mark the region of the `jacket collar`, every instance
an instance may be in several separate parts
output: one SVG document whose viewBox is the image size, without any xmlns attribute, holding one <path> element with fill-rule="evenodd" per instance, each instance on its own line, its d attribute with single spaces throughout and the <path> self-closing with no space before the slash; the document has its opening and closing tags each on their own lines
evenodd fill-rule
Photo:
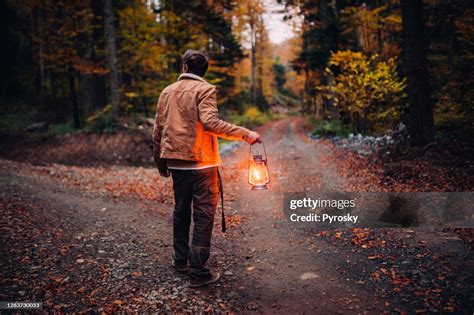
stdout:
<svg viewBox="0 0 474 315">
<path fill-rule="evenodd" d="M 178 77 L 178 81 L 185 79 L 192 79 L 201 81 L 206 83 L 208 82 L 201 77 L 197 75 L 190 73 L 183 73 Z"/>
</svg>

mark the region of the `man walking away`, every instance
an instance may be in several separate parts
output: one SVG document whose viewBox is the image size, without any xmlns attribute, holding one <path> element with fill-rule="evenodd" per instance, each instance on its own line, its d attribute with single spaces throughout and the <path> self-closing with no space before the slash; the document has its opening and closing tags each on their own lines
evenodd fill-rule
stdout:
<svg viewBox="0 0 474 315">
<path fill-rule="evenodd" d="M 218 176 L 219 151 L 217 137 L 233 140 L 245 141 L 251 144 L 261 141 L 260 134 L 219 119 L 217 106 L 216 87 L 202 79 L 208 68 L 208 57 L 200 51 L 188 50 L 183 57 L 182 73 L 176 82 L 166 87 L 159 96 L 153 134 L 154 158 L 161 176 L 168 177 L 172 175 L 175 200 L 175 207 L 173 215 L 173 267 L 179 272 L 184 273 L 190 271 L 190 287 L 197 287 L 216 282 L 221 275 L 217 272 L 211 272 L 205 265 L 209 257 L 214 218 L 218 202 L 219 187 Z M 189 233 L 192 215 L 194 224 L 191 246 L 189 248 Z"/>
</svg>

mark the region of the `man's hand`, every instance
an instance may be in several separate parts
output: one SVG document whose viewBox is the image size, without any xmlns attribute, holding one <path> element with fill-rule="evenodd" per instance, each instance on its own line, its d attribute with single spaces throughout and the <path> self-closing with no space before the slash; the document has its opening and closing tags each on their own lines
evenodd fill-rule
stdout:
<svg viewBox="0 0 474 315">
<path fill-rule="evenodd" d="M 258 142 L 259 143 L 261 143 L 261 135 L 256 132 L 252 131 L 249 131 L 249 132 L 246 139 L 247 142 L 252 145 Z"/>
<path fill-rule="evenodd" d="M 167 167 L 161 168 L 160 166 L 158 169 L 161 176 L 165 177 L 169 177 L 170 175 L 170 173 Z"/>
<path fill-rule="evenodd" d="M 164 177 L 169 177 L 170 175 L 170 174 L 169 170 L 167 166 L 167 162 L 166 159 L 159 159 L 155 158 L 155 162 L 159 171 L 160 175 Z"/>
</svg>

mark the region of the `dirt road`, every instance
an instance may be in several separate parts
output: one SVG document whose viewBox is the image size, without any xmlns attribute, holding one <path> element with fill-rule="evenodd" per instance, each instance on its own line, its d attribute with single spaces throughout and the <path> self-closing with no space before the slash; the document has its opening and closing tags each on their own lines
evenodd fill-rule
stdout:
<svg viewBox="0 0 474 315">
<path fill-rule="evenodd" d="M 45 307 L 68 311 L 102 310 L 223 311 L 269 313 L 374 313 L 410 310 L 470 312 L 474 306 L 473 254 L 465 243 L 454 234 L 433 229 L 366 229 L 323 231 L 296 228 L 284 219 L 282 203 L 284 192 L 357 191 L 385 191 L 371 165 L 363 165 L 356 173 L 339 159 L 345 154 L 328 143 L 309 140 L 301 130 L 301 120 L 287 119 L 269 124 L 261 129 L 267 149 L 272 180 L 270 190 L 252 192 L 246 181 L 246 164 L 248 146 L 244 145 L 223 157 L 222 170 L 224 177 L 229 230 L 225 235 L 221 233 L 217 215 L 210 266 L 220 270 L 224 276 L 218 285 L 193 291 L 186 287 L 186 279 L 169 268 L 170 257 L 172 197 L 170 180 L 160 178 L 155 169 L 128 167 L 103 167 L 91 168 L 56 165 L 36 166 L 2 160 L 0 168 L 0 204 L 1 258 L 0 301 L 42 301 Z"/>
</svg>

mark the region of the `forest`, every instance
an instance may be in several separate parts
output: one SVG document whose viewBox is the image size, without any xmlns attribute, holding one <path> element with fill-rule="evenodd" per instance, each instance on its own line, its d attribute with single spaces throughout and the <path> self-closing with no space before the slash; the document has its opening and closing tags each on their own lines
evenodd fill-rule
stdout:
<svg viewBox="0 0 474 315">
<path fill-rule="evenodd" d="M 474 310 L 474 221 L 473 197 L 474 169 L 474 2 L 470 0 L 11 0 L 0 0 L 0 30 L 4 45 L 0 55 L 0 313 L 8 302 L 42 303 L 40 312 L 76 313 L 291 314 L 407 314 L 444 313 L 469 314 Z M 178 273 L 173 256 L 173 215 L 177 208 L 172 178 L 160 176 L 153 157 L 152 130 L 160 93 L 182 73 L 183 54 L 189 49 L 202 51 L 209 56 L 209 69 L 203 79 L 217 87 L 217 105 L 220 118 L 258 132 L 264 145 L 212 138 L 212 147 L 219 151 L 219 187 L 204 187 L 205 193 L 220 198 L 213 225 L 211 253 L 206 265 L 221 276 L 218 282 L 197 289 L 189 287 L 188 275 Z M 285 207 L 287 202 L 307 199 L 355 203 L 355 207 L 298 207 L 292 215 Z M 251 182 L 251 164 L 264 173 L 265 185 L 256 187 Z M 333 225 L 306 218 L 339 217 Z M 290 215 L 305 218 L 294 223 Z"/>
<path fill-rule="evenodd" d="M 239 123 L 255 125 L 272 116 L 271 108 L 298 113 L 316 121 L 328 120 L 330 132 L 348 131 L 366 134 L 382 133 L 402 122 L 410 127 L 413 143 L 425 145 L 433 141 L 436 132 L 472 132 L 472 73 L 473 11 L 471 1 L 452 0 L 414 1 L 277 1 L 281 6 L 269 5 L 271 1 L 243 1 L 220 0 L 196 1 L 2 1 L 2 31 L 7 43 L 1 58 L 3 72 L 0 82 L 3 130 L 24 128 L 29 124 L 40 121 L 47 122 L 51 130 L 66 132 L 83 128 L 99 132 L 113 128 L 122 117 L 153 117 L 157 98 L 164 87 L 175 81 L 181 70 L 181 56 L 186 49 L 198 49 L 208 52 L 212 64 L 205 79 L 218 86 L 220 104 L 223 115 Z M 285 23 L 292 25 L 294 36 L 276 44 L 270 41 L 264 14 L 281 13 Z"/>
</svg>

